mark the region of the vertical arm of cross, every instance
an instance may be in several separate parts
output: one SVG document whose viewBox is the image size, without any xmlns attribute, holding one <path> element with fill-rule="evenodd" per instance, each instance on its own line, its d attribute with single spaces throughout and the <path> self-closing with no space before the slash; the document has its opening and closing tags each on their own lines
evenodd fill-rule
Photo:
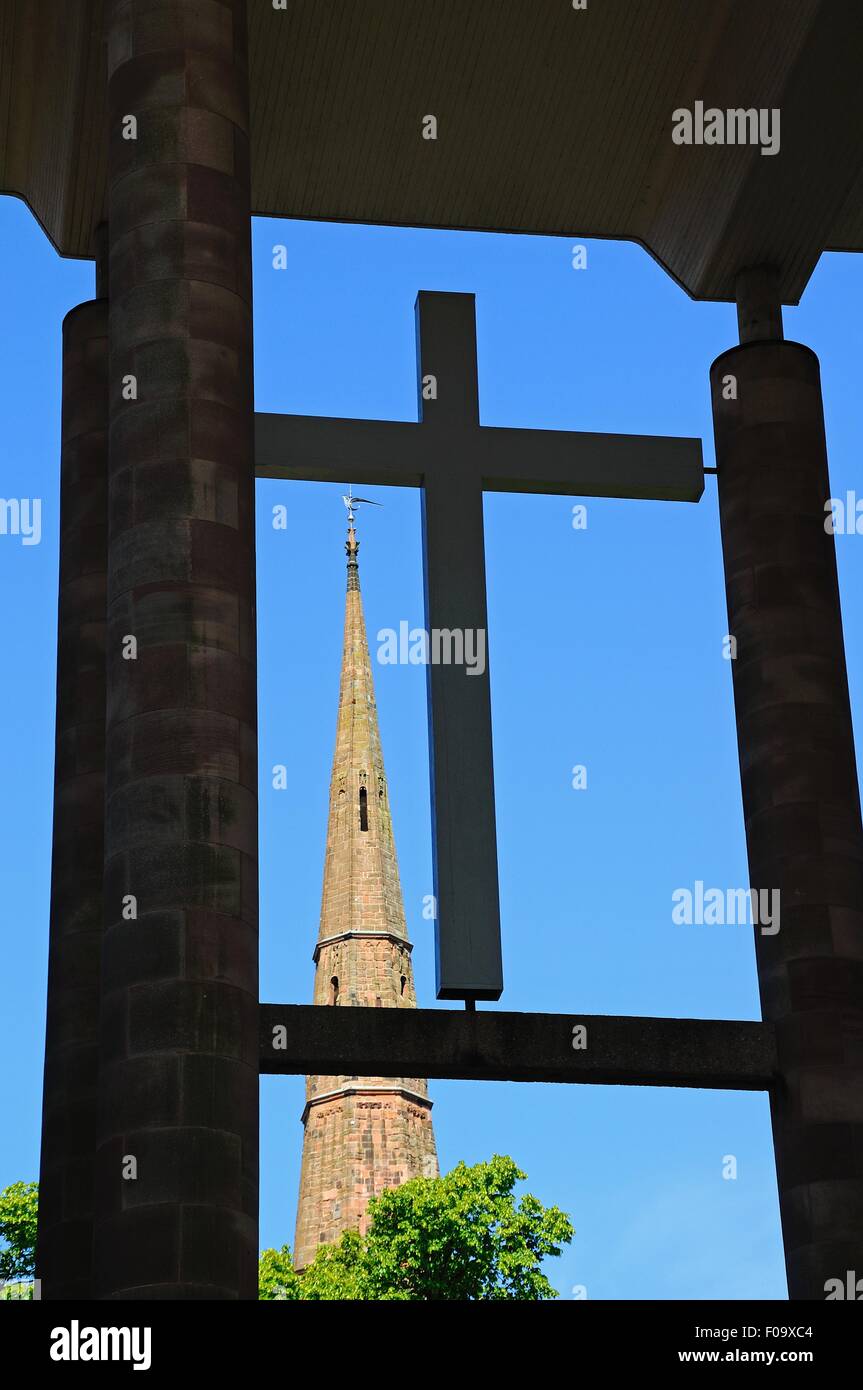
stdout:
<svg viewBox="0 0 863 1390">
<path fill-rule="evenodd" d="M 476 443 L 479 427 L 474 296 L 423 292 L 416 299 L 421 417 L 427 462 L 423 492 L 423 543 L 427 628 L 430 644 L 428 671 L 429 721 L 435 883 L 437 996 L 442 999 L 498 999 L 503 989 L 493 775 L 482 486 Z M 435 660 L 437 634 L 442 634 L 438 654 L 457 652 L 460 641 L 472 664 Z"/>
</svg>

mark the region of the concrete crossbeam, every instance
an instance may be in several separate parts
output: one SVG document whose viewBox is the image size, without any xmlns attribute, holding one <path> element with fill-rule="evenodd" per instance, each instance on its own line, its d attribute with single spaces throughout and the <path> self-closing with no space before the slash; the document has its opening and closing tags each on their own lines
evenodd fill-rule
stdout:
<svg viewBox="0 0 863 1390">
<path fill-rule="evenodd" d="M 260 1018 L 260 1066 L 264 1074 L 418 1075 L 450 1079 L 674 1086 L 714 1089 L 765 1090 L 771 1086 L 776 1065 L 773 1028 L 761 1022 L 449 1010 L 401 1010 L 262 1004 Z"/>
</svg>

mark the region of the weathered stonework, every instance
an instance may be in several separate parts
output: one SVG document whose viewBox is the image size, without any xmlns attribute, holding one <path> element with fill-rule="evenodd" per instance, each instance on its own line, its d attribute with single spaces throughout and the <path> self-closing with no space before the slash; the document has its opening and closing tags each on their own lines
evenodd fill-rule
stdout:
<svg viewBox="0 0 863 1390">
<path fill-rule="evenodd" d="M 358 578 L 357 543 L 352 526 L 347 539 L 348 585 L 336 744 L 331 780 L 329 819 L 319 937 L 314 956 L 316 964 L 314 1003 L 322 1006 L 417 1007 L 377 717 L 372 676 Z M 304 1142 L 294 1259 L 298 1269 L 308 1264 L 320 1244 L 333 1242 L 347 1229 L 363 1227 L 369 1197 L 419 1175 L 436 1176 L 438 1168 L 426 1081 L 418 1078 L 315 1076 L 307 1078 Z"/>
<path fill-rule="evenodd" d="M 108 74 L 108 183 L 110 278 L 104 929 L 101 960 L 99 1144 L 96 1163 L 95 1290 L 104 1299 L 256 1299 L 258 1286 L 258 927 L 257 752 L 252 307 L 246 0 L 112 0 L 104 7 Z M 128 1155 L 138 1164 L 134 1181 L 123 1176 Z M 133 636 L 134 660 L 123 653 Z"/>
<path fill-rule="evenodd" d="M 830 1282 L 860 1268 L 863 1228 L 863 837 L 834 540 L 825 525 L 825 505 L 831 495 L 818 358 L 804 345 L 775 339 L 753 339 L 719 357 L 711 369 L 720 513 L 729 621 L 737 646 L 732 672 L 751 887 L 778 893 L 782 909 L 775 933 L 754 933 L 763 1015 L 776 1029 L 778 1074 L 770 1096 L 789 1293 L 792 1299 L 823 1300 Z"/>
</svg>

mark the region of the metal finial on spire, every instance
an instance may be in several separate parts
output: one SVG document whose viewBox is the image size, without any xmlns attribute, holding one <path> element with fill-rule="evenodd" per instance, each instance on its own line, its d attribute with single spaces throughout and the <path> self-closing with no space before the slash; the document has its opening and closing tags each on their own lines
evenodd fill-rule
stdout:
<svg viewBox="0 0 863 1390">
<path fill-rule="evenodd" d="M 351 484 L 349 488 L 349 493 L 343 500 L 348 512 L 348 533 L 345 548 L 348 559 L 348 590 L 359 590 L 358 561 L 358 555 L 359 545 L 354 528 L 355 510 L 360 504 L 383 506 L 371 499 L 354 497 Z"/>
<path fill-rule="evenodd" d="M 369 499 L 358 497 L 354 497 L 352 491 L 352 485 L 349 485 L 349 494 L 343 497 L 343 501 L 347 509 L 349 529 L 353 529 L 354 523 L 354 509 L 360 505 L 371 505 L 382 506 L 382 504 Z"/>
</svg>

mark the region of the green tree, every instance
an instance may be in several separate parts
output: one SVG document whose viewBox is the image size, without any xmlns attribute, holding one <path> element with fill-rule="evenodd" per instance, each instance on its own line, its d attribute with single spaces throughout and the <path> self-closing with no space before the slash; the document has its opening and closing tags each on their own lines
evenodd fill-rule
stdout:
<svg viewBox="0 0 863 1390">
<path fill-rule="evenodd" d="M 386 1190 L 368 1203 L 369 1228 L 365 1237 L 348 1230 L 337 1244 L 320 1248 L 312 1262 L 297 1278 L 297 1291 L 286 1296 L 318 1301 L 343 1299 L 383 1301 L 466 1300 L 547 1300 L 558 1296 L 540 1267 L 546 1256 L 557 1256 L 574 1235 L 570 1219 L 556 1207 L 546 1208 L 530 1193 L 517 1200 L 513 1189 L 526 1178 L 510 1157 L 495 1155 L 490 1162 L 468 1166 L 462 1163 L 442 1178 L 416 1178 L 398 1188 Z"/>
<path fill-rule="evenodd" d="M 357 1230 L 349 1230 L 344 1233 L 337 1244 L 320 1247 L 313 1261 L 299 1277 L 300 1290 L 299 1297 L 305 1301 L 362 1300 L 373 1296 L 367 1292 L 367 1249 L 364 1241 Z"/>
<path fill-rule="evenodd" d="M 34 1279 L 38 1196 L 38 1183 L 16 1182 L 0 1192 L 0 1239 L 3 1243 L 0 1249 L 0 1279 L 6 1283 L 7 1289 L 0 1294 L 4 1298 L 19 1298 L 23 1296 L 20 1287 L 15 1287 L 10 1281 L 28 1281 Z"/>
<path fill-rule="evenodd" d="M 261 1254 L 259 1264 L 259 1300 L 295 1300 L 300 1297 L 299 1290 L 300 1276 L 294 1271 L 289 1246 L 282 1246 L 279 1250 L 271 1249 L 264 1250 Z"/>
</svg>

